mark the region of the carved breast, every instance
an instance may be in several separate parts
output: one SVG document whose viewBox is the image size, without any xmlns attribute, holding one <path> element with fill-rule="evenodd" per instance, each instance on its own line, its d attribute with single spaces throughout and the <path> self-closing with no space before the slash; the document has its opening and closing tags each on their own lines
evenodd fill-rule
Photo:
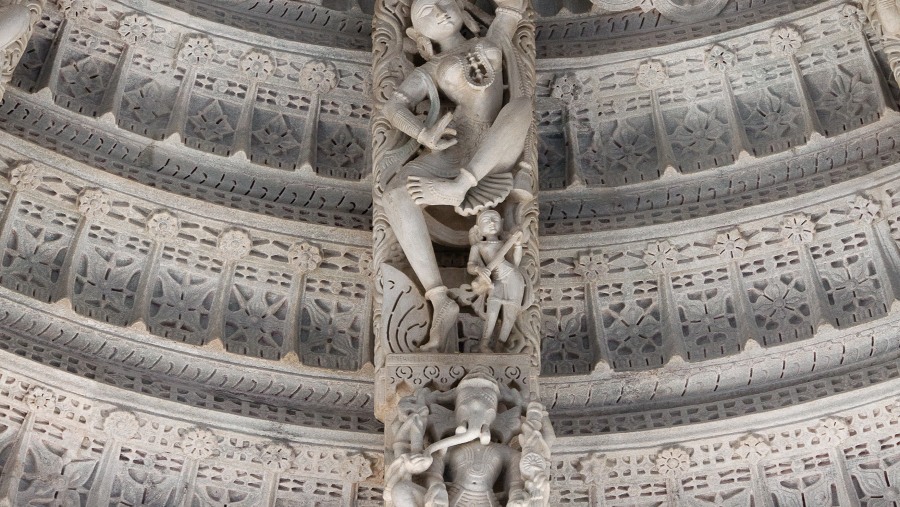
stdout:
<svg viewBox="0 0 900 507">
<path fill-rule="evenodd" d="M 488 40 L 477 39 L 449 54 L 444 55 L 438 67 L 438 84 L 451 99 L 458 104 L 467 104 L 474 101 L 484 100 L 483 95 L 494 96 L 489 91 L 499 87 L 492 86 L 496 83 L 502 84 L 502 51 Z"/>
</svg>

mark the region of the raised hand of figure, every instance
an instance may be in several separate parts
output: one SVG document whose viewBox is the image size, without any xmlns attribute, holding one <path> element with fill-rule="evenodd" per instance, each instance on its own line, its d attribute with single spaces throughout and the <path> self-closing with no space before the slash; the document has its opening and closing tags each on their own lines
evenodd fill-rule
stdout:
<svg viewBox="0 0 900 507">
<path fill-rule="evenodd" d="M 420 454 L 405 454 L 400 457 L 405 461 L 404 466 L 407 472 L 413 475 L 420 474 L 427 470 L 431 466 L 433 459 L 430 455 Z"/>
<path fill-rule="evenodd" d="M 507 507 L 528 507 L 530 504 L 530 500 L 526 492 L 522 489 L 514 489 L 510 494 L 509 499 L 507 503 Z"/>
<path fill-rule="evenodd" d="M 448 112 L 442 116 L 440 120 L 430 127 L 425 127 L 419 134 L 416 141 L 434 151 L 444 151 L 457 143 L 456 134 L 456 129 L 447 127 L 452 119 L 452 112 Z"/>
</svg>

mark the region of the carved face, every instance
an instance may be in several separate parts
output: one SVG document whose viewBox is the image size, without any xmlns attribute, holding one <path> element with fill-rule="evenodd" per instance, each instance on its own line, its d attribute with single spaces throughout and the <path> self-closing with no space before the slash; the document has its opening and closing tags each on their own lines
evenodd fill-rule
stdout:
<svg viewBox="0 0 900 507">
<path fill-rule="evenodd" d="M 411 15 L 413 27 L 421 34 L 434 41 L 440 41 L 458 33 L 463 25 L 463 14 L 456 0 L 420 0 L 413 3 Z"/>
<path fill-rule="evenodd" d="M 495 212 L 484 212 L 478 216 L 478 221 L 479 231 L 483 236 L 499 234 L 502 224 L 502 220 L 499 214 Z"/>
</svg>

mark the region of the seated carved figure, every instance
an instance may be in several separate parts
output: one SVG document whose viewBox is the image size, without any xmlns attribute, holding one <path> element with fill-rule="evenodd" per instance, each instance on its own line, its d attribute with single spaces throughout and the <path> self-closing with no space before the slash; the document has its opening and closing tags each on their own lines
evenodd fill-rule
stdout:
<svg viewBox="0 0 900 507">
<path fill-rule="evenodd" d="M 438 351 L 458 318 L 459 307 L 448 295 L 440 273 L 424 208 L 439 207 L 455 210 L 457 215 L 469 216 L 498 204 L 509 194 L 513 184 L 512 172 L 521 156 L 532 117 L 531 98 L 506 98 L 504 81 L 504 48 L 509 46 L 523 11 L 522 0 L 497 0 L 496 14 L 484 37 L 465 38 L 461 31 L 465 23 L 478 32 L 473 20 L 456 0 L 414 0 L 411 9 L 412 28 L 408 31 L 427 62 L 414 70 L 398 87 L 383 109 L 386 117 L 394 127 L 416 140 L 424 149 L 384 183 L 384 211 L 402 249 L 433 307 L 431 328 L 427 342 L 419 345 L 421 350 Z M 430 97 L 432 110 L 443 109 L 449 111 L 431 125 L 414 114 L 415 105 Z"/>
</svg>

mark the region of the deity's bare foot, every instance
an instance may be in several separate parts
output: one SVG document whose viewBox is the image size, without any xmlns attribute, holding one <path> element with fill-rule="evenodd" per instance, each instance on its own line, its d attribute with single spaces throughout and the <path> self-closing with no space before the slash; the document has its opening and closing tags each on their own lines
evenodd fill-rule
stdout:
<svg viewBox="0 0 900 507">
<path fill-rule="evenodd" d="M 460 175 L 452 180 L 434 179 L 426 177 L 410 176 L 407 181 L 407 188 L 414 201 L 420 205 L 444 205 L 457 206 L 462 203 L 469 189 L 475 185 L 478 181 L 469 173 L 463 170 Z"/>
<path fill-rule="evenodd" d="M 451 329 L 456 325 L 459 312 L 459 306 L 447 294 L 447 289 L 444 285 L 430 290 L 426 294 L 426 298 L 430 300 L 434 309 L 428 342 L 419 346 L 420 350 L 426 352 L 434 352 L 439 351 Z"/>
</svg>

